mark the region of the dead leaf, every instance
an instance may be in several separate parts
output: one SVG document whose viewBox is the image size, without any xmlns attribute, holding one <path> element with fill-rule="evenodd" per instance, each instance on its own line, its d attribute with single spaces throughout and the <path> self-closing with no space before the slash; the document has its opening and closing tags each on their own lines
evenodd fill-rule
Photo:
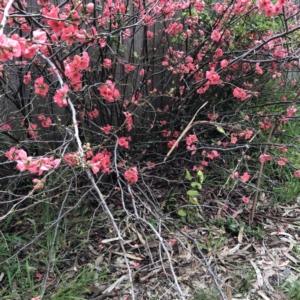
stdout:
<svg viewBox="0 0 300 300">
<path fill-rule="evenodd" d="M 141 261 L 144 259 L 140 257 L 138 257 L 136 256 L 131 254 L 125 253 L 125 254 L 121 252 L 111 252 L 114 254 L 120 255 L 124 256 L 124 255 L 128 258 Z"/>
<path fill-rule="evenodd" d="M 243 238 L 243 234 L 244 226 L 241 226 L 238 236 L 238 241 L 241 245 Z"/>
<path fill-rule="evenodd" d="M 259 290 L 258 292 L 257 290 L 257 294 L 259 294 L 263 299 L 268 300 L 272 300 L 268 297 L 267 296 L 264 292 Z"/>
<path fill-rule="evenodd" d="M 263 286 L 263 280 L 262 275 L 260 270 L 257 266 L 253 261 L 254 260 L 250 260 L 251 265 L 252 265 L 255 270 L 257 277 L 257 282 L 258 286 L 261 286 L 259 287 Z"/>
</svg>

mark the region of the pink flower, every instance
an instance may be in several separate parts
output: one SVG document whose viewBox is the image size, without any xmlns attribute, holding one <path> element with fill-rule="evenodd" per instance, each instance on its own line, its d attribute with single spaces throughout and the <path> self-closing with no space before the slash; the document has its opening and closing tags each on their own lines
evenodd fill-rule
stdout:
<svg viewBox="0 0 300 300">
<path fill-rule="evenodd" d="M 250 203 L 249 202 L 249 197 L 247 197 L 243 196 L 242 199 L 242 201 L 246 204 Z"/>
<path fill-rule="evenodd" d="M 297 110 L 294 106 L 290 106 L 292 107 L 289 107 L 286 111 L 287 116 L 290 117 L 294 116 L 296 114 Z"/>
<path fill-rule="evenodd" d="M 126 118 L 125 121 L 128 133 L 133 127 L 133 118 L 131 113 L 129 112 L 123 112 L 123 114 L 124 114 Z"/>
<path fill-rule="evenodd" d="M 239 177 L 239 174 L 236 170 L 230 177 L 232 178 L 230 179 L 235 179 Z"/>
<path fill-rule="evenodd" d="M 63 158 L 67 165 L 72 166 L 78 165 L 77 164 L 79 160 L 79 153 L 77 152 L 73 153 L 67 153 Z"/>
<path fill-rule="evenodd" d="M 100 93 L 101 96 L 106 100 L 111 103 L 116 101 L 120 98 L 120 94 L 118 90 L 115 88 L 115 84 L 111 81 L 110 80 L 106 80 L 105 84 L 101 85 L 98 89 Z"/>
<path fill-rule="evenodd" d="M 0 34 L 0 58 L 3 63 L 9 59 L 11 60 L 12 59 L 15 57 L 20 57 L 21 55 L 21 47 L 20 43 L 16 40 L 15 39 L 9 38 L 4 34 Z"/>
<path fill-rule="evenodd" d="M 250 178 L 251 177 L 247 172 L 243 172 L 245 173 L 241 176 L 240 175 L 240 179 L 244 182 L 247 182 Z"/>
<path fill-rule="evenodd" d="M 100 131 L 101 129 L 105 134 L 109 135 L 107 134 L 110 134 L 111 129 L 112 131 L 112 127 L 108 124 L 104 127 L 100 127 Z"/>
<path fill-rule="evenodd" d="M 191 155 L 194 155 L 196 153 L 196 149 L 197 149 L 195 145 L 191 145 L 190 147 L 189 145 L 185 148 L 187 148 L 187 150 L 191 151 Z"/>
<path fill-rule="evenodd" d="M 99 153 L 94 156 L 90 161 L 90 163 L 93 173 L 96 174 L 100 171 L 103 173 L 109 172 L 109 167 L 111 163 L 110 159 L 111 153 L 103 150 L 102 153 Z"/>
<path fill-rule="evenodd" d="M 40 180 L 36 178 L 31 181 L 35 184 L 34 189 L 35 190 L 43 189 L 45 186 L 45 180 Z"/>
<path fill-rule="evenodd" d="M 11 125 L 7 123 L 0 123 L 0 131 L 11 131 L 12 129 Z"/>
<path fill-rule="evenodd" d="M 220 77 L 215 71 L 213 67 L 210 71 L 206 71 L 206 79 L 208 79 L 212 85 L 219 84 L 220 82 Z"/>
<path fill-rule="evenodd" d="M 135 66 L 128 64 L 127 63 L 124 67 L 125 74 L 126 73 L 131 73 L 133 70 L 134 72 Z"/>
<path fill-rule="evenodd" d="M 103 67 L 108 69 L 111 68 L 112 64 L 112 63 L 111 59 L 105 58 L 103 62 Z"/>
<path fill-rule="evenodd" d="M 222 68 L 228 67 L 227 66 L 229 62 L 227 61 L 229 60 L 223 59 L 220 64 L 221 65 L 221 69 Z"/>
<path fill-rule="evenodd" d="M 261 154 L 259 158 L 261 163 L 264 163 L 266 161 L 271 161 L 272 159 L 271 155 L 265 154 Z"/>
<path fill-rule="evenodd" d="M 178 145 L 177 140 L 172 140 L 168 142 L 168 147 L 171 148 L 172 148 L 175 143 L 177 145 L 175 146 L 177 149 Z"/>
<path fill-rule="evenodd" d="M 127 149 L 129 149 L 129 144 L 127 140 L 129 139 L 125 137 L 120 137 L 118 143 L 118 145 Z"/>
<path fill-rule="evenodd" d="M 171 136 L 171 131 L 163 130 L 162 135 L 164 136 L 162 137 L 167 137 Z"/>
<path fill-rule="evenodd" d="M 42 29 L 38 29 L 32 32 L 33 36 L 33 37 L 32 41 L 38 44 L 45 44 L 47 40 L 47 37 L 46 32 L 41 30 Z"/>
<path fill-rule="evenodd" d="M 233 96 L 242 100 L 243 101 L 250 97 L 252 95 L 248 94 L 247 94 L 245 90 L 238 87 L 236 87 L 233 91 Z"/>
<path fill-rule="evenodd" d="M 95 108 L 93 111 L 89 112 L 87 112 L 87 114 L 90 120 L 92 120 L 98 117 L 99 113 L 99 111 Z"/>
<path fill-rule="evenodd" d="M 59 107 L 68 106 L 67 95 L 69 88 L 67 84 L 63 84 L 65 85 L 60 89 L 57 90 L 56 93 L 53 98 L 55 103 L 57 103 L 57 104 Z"/>
<path fill-rule="evenodd" d="M 214 30 L 211 35 L 211 39 L 217 42 L 219 42 L 220 38 L 221 40 L 221 35 L 219 31 L 218 30 Z"/>
<path fill-rule="evenodd" d="M 186 139 L 186 144 L 189 146 L 193 143 L 198 141 L 198 139 L 196 135 L 189 135 Z"/>
<path fill-rule="evenodd" d="M 128 170 L 124 172 L 124 175 L 125 179 L 130 183 L 128 184 L 133 184 L 137 182 L 138 180 L 138 174 L 137 167 L 133 167 Z"/>
<path fill-rule="evenodd" d="M 216 150 L 212 150 L 211 153 L 208 153 L 207 152 L 207 156 L 209 159 L 213 159 L 219 156 L 219 154 Z M 205 154 L 204 155 L 206 154 L 206 152 L 201 152 Z"/>
<path fill-rule="evenodd" d="M 288 159 L 283 157 L 281 157 L 277 162 L 279 166 L 284 166 L 288 161 Z"/>
<path fill-rule="evenodd" d="M 267 130 L 272 126 L 272 122 L 271 124 L 267 119 L 267 116 L 262 123 L 261 121 L 260 124 L 260 128 L 263 130 Z"/>
<path fill-rule="evenodd" d="M 49 89 L 49 84 L 48 86 L 45 82 L 44 84 L 44 78 L 42 77 L 40 77 L 36 79 L 35 84 L 35 93 L 42 96 L 42 97 L 46 97 L 47 93 Z"/>
<path fill-rule="evenodd" d="M 41 123 L 42 127 L 47 128 L 48 128 L 52 125 L 52 121 L 50 117 L 48 117 L 44 119 Z"/>
<path fill-rule="evenodd" d="M 38 125 L 36 124 L 31 123 L 28 127 L 28 133 L 32 138 L 33 139 L 37 139 L 38 135 L 38 130 L 37 132 Z"/>
<path fill-rule="evenodd" d="M 256 73 L 259 74 L 263 74 L 263 71 L 259 65 L 259 63 L 256 63 Z"/>
<path fill-rule="evenodd" d="M 29 84 L 31 80 L 31 74 L 29 71 L 25 76 L 24 74 L 23 81 L 24 84 Z"/>
<path fill-rule="evenodd" d="M 294 173 L 294 175 L 296 178 L 300 178 L 300 170 L 296 170 Z"/>
</svg>

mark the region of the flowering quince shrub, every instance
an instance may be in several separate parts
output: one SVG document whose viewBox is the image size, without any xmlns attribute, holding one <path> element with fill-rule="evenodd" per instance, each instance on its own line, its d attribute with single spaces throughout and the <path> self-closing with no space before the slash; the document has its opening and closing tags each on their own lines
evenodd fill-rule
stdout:
<svg viewBox="0 0 300 300">
<path fill-rule="evenodd" d="M 1 1 L 0 6 L 0 92 L 1 98 L 0 131 L 2 152 L 0 182 L 8 186 L 1 194 L 0 199 L 11 199 L 10 191 L 14 189 L 15 203 L 24 194 L 33 200 L 55 193 L 62 195 L 80 189 L 78 181 L 87 189 L 91 198 L 103 199 L 101 189 L 114 188 L 112 193 L 121 193 L 125 186 L 133 199 L 137 188 L 156 172 L 178 179 L 174 166 L 182 170 L 203 171 L 209 184 L 210 176 L 219 176 L 221 181 L 254 188 L 258 178 L 266 167 L 273 165 L 278 171 L 289 167 L 295 178 L 300 178 L 300 172 L 290 155 L 298 146 L 293 144 L 296 140 L 286 140 L 285 130 L 298 121 L 298 103 L 300 97 L 294 72 L 299 69 L 300 9 L 298 2 L 290 0 L 219 1 L 193 0 L 129 1 L 115 0 L 83 1 L 67 0 L 58 5 L 57 1 L 39 0 L 29 3 L 25 1 Z M 250 205 L 253 200 L 249 193 L 238 198 L 242 205 Z"/>
<path fill-rule="evenodd" d="M 82 2 L 66 1 L 61 7 L 48 0 L 36 1 L 37 15 L 31 15 L 26 1 L 20 7 L 12 3 L 2 2 L 0 44 L 0 74 L 3 102 L 7 109 L 1 119 L 0 132 L 9 144 L 35 140 L 38 149 L 28 146 L 28 156 L 21 159 L 11 157 L 11 151 L 25 151 L 13 145 L 5 156 L 16 163 L 15 169 L 40 175 L 51 170 L 48 159 L 60 168 L 67 166 L 89 168 L 93 174 L 112 172 L 111 165 L 112 151 L 100 149 L 118 147 L 122 153 L 130 150 L 149 137 L 155 143 L 165 143 L 165 153 L 170 149 L 184 155 L 184 148 L 179 136 L 198 108 L 208 101 L 195 119 L 206 119 L 206 130 L 218 140 L 213 149 L 205 149 L 206 142 L 198 128 L 185 134 L 187 154 L 194 156 L 199 155 L 202 161 L 198 168 L 205 168 L 228 148 L 241 149 L 254 139 L 265 138 L 270 130 L 281 131 L 281 127 L 294 120 L 297 115 L 297 97 L 291 92 L 296 82 L 287 74 L 298 67 L 298 58 L 291 41 L 298 42 L 298 5 L 292 1 L 253 1 L 217 2 L 213 4 L 201 0 L 182 1 L 178 0 L 162 1 L 153 6 L 153 1 L 134 1 L 128 6 L 120 0 L 114 1 L 103 1 L 100 8 L 93 2 Z M 262 82 L 269 82 L 280 87 L 283 101 L 278 107 L 265 98 L 266 92 L 270 92 Z M 260 153 L 256 162 L 267 163 L 274 158 L 279 166 L 285 166 L 289 161 L 286 152 L 280 154 Z M 88 155 L 79 143 L 91 143 L 91 149 L 96 146 L 98 153 Z M 218 123 L 231 124 L 223 134 L 216 134 L 215 129 Z M 144 32 L 143 45 L 137 47 L 132 45 L 141 38 L 134 31 Z M 264 110 L 252 110 L 250 117 L 246 109 L 268 103 Z M 246 183 L 249 179 L 246 171 L 240 179 Z M 51 150 L 51 157 L 44 154 L 48 146 Z M 252 26 L 250 30 L 245 29 L 245 20 Z M 133 13 L 137 19 L 134 24 L 129 12 Z M 5 88 L 8 84 L 14 95 L 10 94 Z M 228 109 L 235 111 L 235 115 L 227 114 Z M 145 59 L 156 61 L 151 66 Z M 241 126 L 239 130 L 233 127 L 238 122 Z M 160 130 L 162 138 L 155 138 Z M 126 168 L 122 172 L 128 179 Z M 13 82 L 12 77 L 21 79 Z M 286 26 L 281 26 L 284 18 Z M 137 181 L 130 179 L 130 184 Z M 117 134 L 118 142 L 114 143 Z"/>
</svg>

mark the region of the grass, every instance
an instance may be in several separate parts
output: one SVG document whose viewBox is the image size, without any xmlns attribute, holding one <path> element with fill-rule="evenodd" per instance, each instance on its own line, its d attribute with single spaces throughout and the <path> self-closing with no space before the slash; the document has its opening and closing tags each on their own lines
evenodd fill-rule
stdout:
<svg viewBox="0 0 300 300">
<path fill-rule="evenodd" d="M 210 290 L 206 289 L 202 289 L 204 290 L 198 290 L 193 297 L 192 300 L 218 300 L 220 299 L 217 292 L 216 291 L 214 292 Z"/>
<path fill-rule="evenodd" d="M 300 300 L 300 287 L 299 278 L 297 277 L 295 278 L 289 277 L 285 282 L 282 287 L 283 291 L 288 295 L 288 300 Z"/>
<path fill-rule="evenodd" d="M 91 227 L 90 218 L 86 217 L 87 210 L 85 206 L 72 211 L 72 216 L 68 215 L 60 221 L 55 235 L 55 226 L 50 228 L 49 225 L 57 222 L 58 214 L 57 207 L 51 203 L 43 202 L 33 208 L 29 209 L 24 212 L 17 215 L 12 214 L 3 223 L 3 227 L 0 233 L 0 299 L 30 299 L 41 294 L 43 287 L 50 256 L 51 260 L 50 270 L 48 276 L 46 293 L 43 299 L 47 300 L 76 299 L 87 299 L 87 295 L 91 294 L 93 285 L 96 281 L 102 283 L 107 283 L 109 277 L 107 269 L 103 268 L 103 271 L 96 270 L 93 266 L 95 259 L 91 258 L 88 264 L 82 262 L 85 253 L 89 251 L 88 245 L 82 237 Z M 41 232 L 45 233 L 39 237 L 35 239 Z"/>
</svg>

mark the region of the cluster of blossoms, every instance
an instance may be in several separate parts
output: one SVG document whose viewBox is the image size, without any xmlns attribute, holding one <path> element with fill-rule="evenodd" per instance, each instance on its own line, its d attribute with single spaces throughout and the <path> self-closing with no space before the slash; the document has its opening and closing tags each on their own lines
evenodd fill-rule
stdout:
<svg viewBox="0 0 300 300">
<path fill-rule="evenodd" d="M 250 181 L 248 180 L 252 177 L 247 173 L 249 172 L 244 172 L 243 175 L 239 175 L 239 172 L 235 171 L 237 172 L 234 172 L 231 176 L 232 180 L 233 179 L 239 178 L 244 182 Z"/>
<path fill-rule="evenodd" d="M 44 78 L 42 77 L 40 77 L 36 79 L 34 87 L 35 87 L 35 93 L 38 95 L 43 96 L 41 97 L 45 98 L 47 94 L 49 89 L 49 85 L 44 82 Z"/>
<path fill-rule="evenodd" d="M 131 167 L 131 168 L 124 172 L 124 175 L 125 179 L 130 183 L 128 184 L 133 184 L 137 182 L 138 180 L 138 174 L 137 167 Z"/>
<path fill-rule="evenodd" d="M 101 96 L 107 101 L 112 103 L 118 100 L 119 100 L 120 96 L 119 90 L 115 88 L 115 84 L 111 81 L 110 80 L 106 80 L 105 84 L 102 84 L 98 89 L 100 93 Z"/>
<path fill-rule="evenodd" d="M 186 145 L 187 145 L 186 149 L 193 152 L 190 153 L 192 154 L 190 155 L 194 155 L 196 152 L 196 147 L 193 143 L 197 142 L 198 140 L 197 136 L 195 135 L 189 135 L 186 139 Z"/>
<path fill-rule="evenodd" d="M 106 149 L 102 150 L 102 152 L 98 153 L 95 156 L 92 151 L 92 150 L 89 149 L 89 145 L 86 146 L 87 150 L 85 154 L 84 161 L 85 161 L 87 166 L 91 168 L 93 173 L 96 174 L 99 172 L 105 173 L 109 172 L 107 173 L 113 172 L 108 168 L 111 164 L 111 159 L 110 161 L 112 154 Z M 75 166 L 80 165 L 80 156 L 79 152 L 73 152 L 75 153 L 70 153 L 66 154 L 63 158 L 66 164 L 70 166 Z"/>
<path fill-rule="evenodd" d="M 5 155 L 8 159 L 8 160 L 17 162 L 17 169 L 22 172 L 27 171 L 32 174 L 36 174 L 40 176 L 42 175 L 44 171 L 48 171 L 55 168 L 59 167 L 61 160 L 59 159 L 54 159 L 54 156 L 49 157 L 45 157 L 35 158 L 28 156 L 26 151 L 22 149 L 16 149 L 15 147 L 11 147 L 9 151 L 7 151 Z M 45 185 L 45 179 L 40 180 L 40 179 L 35 178 L 31 181 L 35 184 L 34 190 L 42 189 Z"/>
<path fill-rule="evenodd" d="M 81 78 L 83 75 L 81 72 L 88 69 L 89 64 L 90 60 L 89 56 L 87 52 L 82 52 L 82 56 L 76 55 L 74 57 L 72 62 L 68 59 L 64 61 L 65 67 L 65 74 L 70 80 L 71 85 L 73 86 L 74 90 L 79 90 L 82 86 Z"/>
</svg>

